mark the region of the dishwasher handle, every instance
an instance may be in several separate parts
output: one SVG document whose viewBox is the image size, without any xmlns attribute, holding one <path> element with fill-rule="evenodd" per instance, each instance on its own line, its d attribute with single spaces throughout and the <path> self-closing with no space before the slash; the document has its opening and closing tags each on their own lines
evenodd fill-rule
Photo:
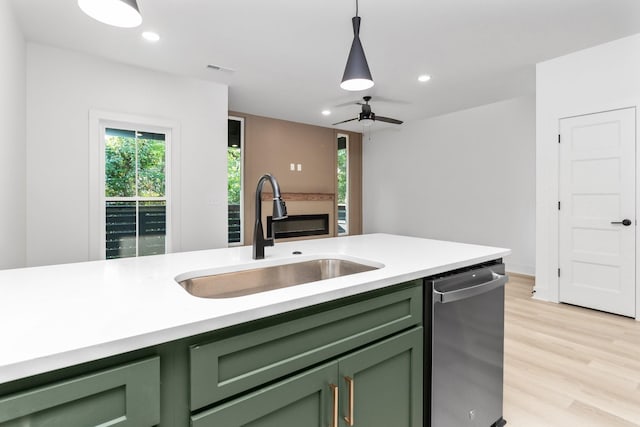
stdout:
<svg viewBox="0 0 640 427">
<path fill-rule="evenodd" d="M 492 280 L 487 282 L 453 291 L 445 292 L 440 292 L 434 289 L 433 290 L 433 301 L 444 304 L 476 296 L 489 291 L 496 289 L 505 285 L 507 281 L 507 276 L 492 272 Z"/>
</svg>

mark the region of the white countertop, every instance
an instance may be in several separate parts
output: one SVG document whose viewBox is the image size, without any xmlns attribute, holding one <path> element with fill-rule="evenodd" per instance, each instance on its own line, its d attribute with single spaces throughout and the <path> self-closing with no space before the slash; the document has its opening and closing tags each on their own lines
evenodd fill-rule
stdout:
<svg viewBox="0 0 640 427">
<path fill-rule="evenodd" d="M 280 243 L 265 249 L 265 260 L 251 260 L 251 246 L 154 256 L 0 271 L 0 384 L 17 379 L 133 350 L 336 299 L 506 256 L 511 252 L 506 249 L 382 234 L 367 235 Z M 176 276 L 193 271 L 224 272 L 336 255 L 340 258 L 385 265 L 377 270 L 240 297 L 221 299 L 205 299 L 191 296 L 174 280 Z M 292 255 L 292 251 L 301 251 L 303 255 Z"/>
</svg>

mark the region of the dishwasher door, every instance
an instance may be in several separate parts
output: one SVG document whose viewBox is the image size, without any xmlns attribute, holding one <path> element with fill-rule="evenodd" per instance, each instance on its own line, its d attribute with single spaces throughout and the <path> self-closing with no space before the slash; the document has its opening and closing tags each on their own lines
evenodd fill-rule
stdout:
<svg viewBox="0 0 640 427">
<path fill-rule="evenodd" d="M 432 316 L 431 427 L 500 427 L 506 423 L 502 417 L 503 389 L 504 325 L 504 288 L 507 278 L 504 274 L 504 264 L 497 264 L 431 280 Z"/>
</svg>

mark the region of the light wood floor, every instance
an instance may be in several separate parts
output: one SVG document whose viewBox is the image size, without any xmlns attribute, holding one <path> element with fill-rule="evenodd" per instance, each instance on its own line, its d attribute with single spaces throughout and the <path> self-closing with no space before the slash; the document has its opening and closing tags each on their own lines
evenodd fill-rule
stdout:
<svg viewBox="0 0 640 427">
<path fill-rule="evenodd" d="M 533 281 L 523 277 L 512 276 L 506 288 L 504 417 L 508 422 L 507 427 L 537 427 L 554 426 L 598 427 L 640 426 L 640 321 L 568 305 L 543 302 L 530 299 Z"/>
</svg>

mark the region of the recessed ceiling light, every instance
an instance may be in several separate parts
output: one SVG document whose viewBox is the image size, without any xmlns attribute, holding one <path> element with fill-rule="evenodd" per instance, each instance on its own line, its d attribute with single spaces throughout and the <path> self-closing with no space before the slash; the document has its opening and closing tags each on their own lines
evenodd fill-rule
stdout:
<svg viewBox="0 0 640 427">
<path fill-rule="evenodd" d="M 142 17 L 139 11 L 136 0 L 78 0 L 78 4 L 81 10 L 92 18 L 109 25 L 126 28 L 138 27 L 142 21 Z"/>
<path fill-rule="evenodd" d="M 418 76 L 418 81 L 421 82 L 426 82 L 430 80 L 431 78 L 431 76 L 425 74 Z"/>
<path fill-rule="evenodd" d="M 332 113 L 331 112 L 330 110 L 323 110 L 322 113 L 322 115 L 327 116 L 328 116 Z"/>
<path fill-rule="evenodd" d="M 160 40 L 160 36 L 157 33 L 149 31 L 146 31 L 142 33 L 142 37 L 146 40 L 150 42 L 156 42 Z"/>
</svg>

